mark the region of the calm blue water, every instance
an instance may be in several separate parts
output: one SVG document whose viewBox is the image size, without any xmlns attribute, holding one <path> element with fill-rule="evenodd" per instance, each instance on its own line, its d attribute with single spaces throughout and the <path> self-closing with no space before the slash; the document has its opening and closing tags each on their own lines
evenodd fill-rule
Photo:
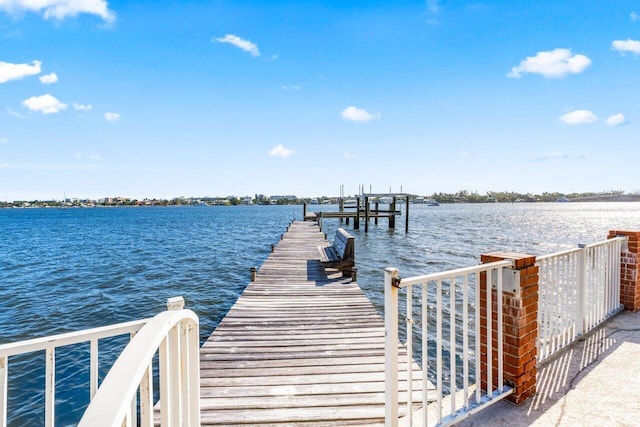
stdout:
<svg viewBox="0 0 640 427">
<path fill-rule="evenodd" d="M 208 336 L 248 283 L 250 266 L 260 266 L 291 220 L 302 217 L 302 206 L 227 207 L 97 208 L 91 209 L 0 209 L 0 343 L 10 342 L 152 316 L 164 309 L 167 297 L 183 295 L 187 305 L 201 317 L 201 338 Z M 382 270 L 389 266 L 399 268 L 402 277 L 477 264 L 481 253 L 500 250 L 545 254 L 605 239 L 609 229 L 640 229 L 640 203 L 567 203 L 563 204 L 507 204 L 410 206 L 410 233 L 404 233 L 404 217 L 398 219 L 396 231 L 390 230 L 383 219 L 377 227 L 372 223 L 368 234 L 347 227 L 355 236 L 359 284 L 381 312 L 383 299 Z M 10 359 L 10 425 L 42 425 L 44 356 Z M 88 398 L 88 372 L 75 373 L 75 366 L 84 365 L 89 346 L 58 350 L 57 369 L 58 384 L 56 410 L 58 426 L 76 423 Z M 325 220 L 325 232 L 331 237 L 340 223 L 336 220 Z M 115 340 L 105 358 L 106 366 L 122 344 Z"/>
</svg>

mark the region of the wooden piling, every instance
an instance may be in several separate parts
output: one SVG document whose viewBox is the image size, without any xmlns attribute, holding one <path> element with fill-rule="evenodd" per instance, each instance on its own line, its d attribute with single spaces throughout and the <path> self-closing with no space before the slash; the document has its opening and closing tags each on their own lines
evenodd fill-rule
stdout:
<svg viewBox="0 0 640 427">
<path fill-rule="evenodd" d="M 390 206 L 390 211 L 393 213 L 390 213 L 389 218 L 389 229 L 395 229 L 395 213 L 394 215 L 396 208 L 396 196 L 393 196 L 391 205 Z"/>
<path fill-rule="evenodd" d="M 378 214 L 377 216 L 379 209 L 379 203 L 376 198 L 375 207 L 375 212 L 376 214 L 374 220 L 374 224 L 377 225 L 378 225 Z"/>
<path fill-rule="evenodd" d="M 364 205 L 365 213 L 364 211 L 365 217 L 365 233 L 369 232 L 368 231 L 369 223 L 369 198 L 370 197 L 366 196 L 364 198 L 365 207 Z"/>
<path fill-rule="evenodd" d="M 406 204 L 405 211 L 405 232 L 408 233 L 409 229 L 409 195 L 406 195 L 405 206 Z"/>
</svg>

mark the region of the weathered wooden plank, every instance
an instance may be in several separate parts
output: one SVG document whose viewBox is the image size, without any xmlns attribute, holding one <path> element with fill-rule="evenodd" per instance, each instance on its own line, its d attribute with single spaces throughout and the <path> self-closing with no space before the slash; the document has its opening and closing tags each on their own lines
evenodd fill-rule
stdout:
<svg viewBox="0 0 640 427">
<path fill-rule="evenodd" d="M 220 378 L 237 377 L 252 377 L 261 376 L 267 374 L 270 376 L 287 376 L 308 375 L 317 374 L 320 369 L 324 374 L 363 373 L 377 373 L 384 372 L 385 367 L 384 362 L 375 364 L 339 365 L 333 365 L 329 366 L 324 364 L 320 365 L 294 366 L 280 367 L 268 367 L 263 366 L 236 368 L 227 368 L 223 370 L 218 370 L 216 364 L 212 362 L 204 362 L 200 365 L 202 370 L 210 370 L 210 372 L 201 374 L 204 376 L 212 376 Z"/>
<path fill-rule="evenodd" d="M 384 401 L 384 392 L 373 392 L 371 393 L 357 393 L 351 394 L 345 393 L 341 393 L 318 395 L 313 395 L 309 394 L 288 396 L 284 395 L 276 396 L 261 396 L 258 400 L 253 396 L 242 396 L 231 398 L 206 397 L 201 400 L 201 409 L 206 410 L 220 410 L 237 409 L 241 410 L 291 408 L 312 406 L 317 408 L 324 407 L 334 407 L 338 401 L 344 406 L 375 405 L 379 405 L 381 401 Z M 413 403 L 420 403 L 422 400 L 422 392 L 415 392 L 412 397 Z M 399 401 L 406 404 L 407 398 L 407 392 L 399 393 Z M 434 401 L 435 396 L 427 396 L 433 399 Z"/>
<path fill-rule="evenodd" d="M 256 398 L 256 403 L 261 397 L 284 396 L 294 396 L 298 395 L 307 396 L 323 396 L 323 395 L 384 393 L 384 382 L 363 382 L 359 383 L 353 383 L 341 384 L 337 383 L 321 384 L 274 385 L 264 386 L 258 385 L 250 387 L 225 387 L 201 386 L 201 398 L 225 398 L 252 397 Z M 407 382 L 399 382 L 399 391 L 404 393 L 407 389 Z M 428 391 L 428 397 L 433 397 L 433 392 L 429 386 Z"/>
<path fill-rule="evenodd" d="M 252 360 L 240 360 L 216 361 L 210 364 L 208 360 L 204 359 L 200 362 L 203 369 L 218 369 L 222 370 L 233 369 L 259 369 L 280 368 L 295 369 L 296 367 L 317 366 L 322 366 L 328 369 L 338 366 L 347 366 L 370 365 L 384 364 L 384 355 L 380 356 L 327 357 L 315 359 L 313 358 L 295 359 L 290 359 L 286 360 L 280 359 Z M 406 354 L 399 356 L 399 363 L 400 369 L 406 369 L 406 363 L 407 359 Z"/>
<path fill-rule="evenodd" d="M 333 422 L 337 425 L 349 425 L 355 420 L 375 420 L 381 423 L 384 419 L 384 405 L 361 405 L 357 406 L 340 406 L 315 408 L 317 407 L 292 408 L 224 410 L 202 413 L 202 425 L 241 425 L 245 424 L 262 425 L 266 423 L 291 423 L 315 421 Z"/>
</svg>

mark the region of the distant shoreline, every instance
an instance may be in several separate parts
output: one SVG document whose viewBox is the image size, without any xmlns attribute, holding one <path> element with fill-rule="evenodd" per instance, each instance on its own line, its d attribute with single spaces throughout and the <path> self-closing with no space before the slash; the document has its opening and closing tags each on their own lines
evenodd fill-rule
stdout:
<svg viewBox="0 0 640 427">
<path fill-rule="evenodd" d="M 288 198 L 280 198 L 276 200 L 265 198 L 185 198 L 167 200 L 161 199 L 146 199 L 142 200 L 123 198 L 115 198 L 95 200 L 87 199 L 69 199 L 65 201 L 24 201 L 0 202 L 0 209 L 31 209 L 35 208 L 56 209 L 84 208 L 149 207 L 196 206 L 229 206 L 302 205 L 306 203 L 310 205 L 337 205 L 340 197 L 307 198 L 295 198 L 289 195 Z M 516 203 L 567 203 L 602 202 L 640 202 L 640 194 L 620 194 L 576 195 L 572 197 L 556 194 L 546 194 L 542 196 L 520 195 L 511 192 L 505 197 L 483 196 L 461 193 L 463 194 L 435 194 L 429 197 L 441 204 Z M 418 201 L 414 202 L 412 197 L 412 204 L 423 204 Z"/>
</svg>

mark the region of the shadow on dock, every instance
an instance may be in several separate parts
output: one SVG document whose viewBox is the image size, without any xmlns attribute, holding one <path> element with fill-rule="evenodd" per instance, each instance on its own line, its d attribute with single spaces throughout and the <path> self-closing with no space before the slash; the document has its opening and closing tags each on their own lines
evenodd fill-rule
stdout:
<svg viewBox="0 0 640 427">
<path fill-rule="evenodd" d="M 555 357 L 538 368 L 538 385 L 536 394 L 520 406 L 515 406 L 505 401 L 500 402 L 473 417 L 458 424 L 465 427 L 480 426 L 625 426 L 638 425 L 640 417 L 640 319 L 640 313 L 622 312 L 592 332 L 585 339 L 575 343 Z"/>
</svg>

